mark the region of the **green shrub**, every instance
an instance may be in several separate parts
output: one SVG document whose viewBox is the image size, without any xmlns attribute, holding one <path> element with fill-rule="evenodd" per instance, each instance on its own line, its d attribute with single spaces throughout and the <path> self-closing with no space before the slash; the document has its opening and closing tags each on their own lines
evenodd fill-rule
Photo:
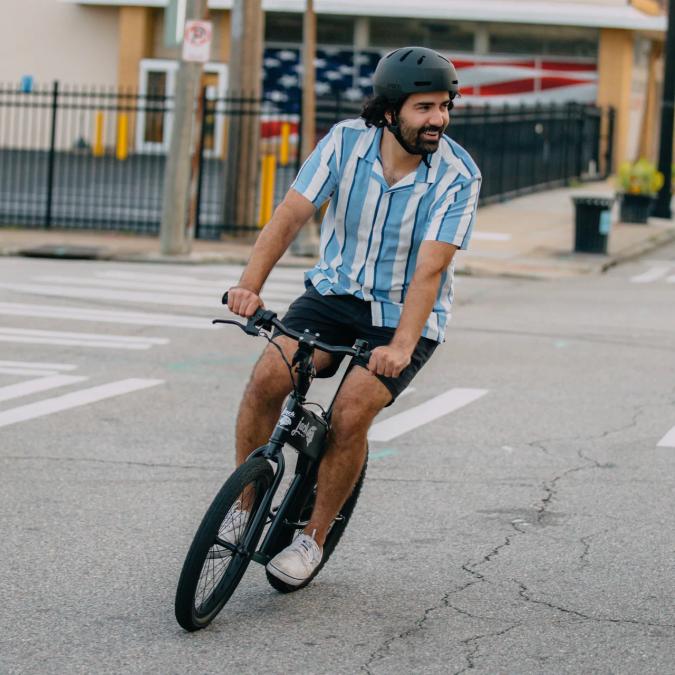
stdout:
<svg viewBox="0 0 675 675">
<path fill-rule="evenodd" d="M 620 191 L 629 194 L 656 195 L 664 184 L 664 177 L 662 173 L 657 170 L 654 164 L 643 158 L 635 162 L 623 162 L 619 167 L 617 175 L 617 186 Z"/>
</svg>

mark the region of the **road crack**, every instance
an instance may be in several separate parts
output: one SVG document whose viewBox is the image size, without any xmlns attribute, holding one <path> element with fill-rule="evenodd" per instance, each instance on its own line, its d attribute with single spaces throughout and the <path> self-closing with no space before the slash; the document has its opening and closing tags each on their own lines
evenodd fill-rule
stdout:
<svg viewBox="0 0 675 675">
<path fill-rule="evenodd" d="M 491 633 L 487 633 L 471 637 L 461 641 L 461 643 L 468 649 L 465 658 L 467 663 L 466 667 L 457 671 L 452 675 L 460 675 L 465 672 L 474 668 L 476 659 L 480 648 L 479 642 L 487 638 L 495 637 L 499 637 L 520 626 L 523 624 L 519 622 L 508 627 L 500 631 Z M 475 644 L 470 648 L 471 643 Z"/>
<path fill-rule="evenodd" d="M 404 639 L 417 632 L 423 630 L 424 624 L 431 613 L 437 610 L 448 606 L 449 593 L 445 593 L 437 604 L 425 609 L 421 617 L 415 621 L 414 625 L 406 630 L 388 639 L 372 652 L 368 659 L 361 669 L 370 675 L 372 675 L 371 666 L 385 657 L 390 648 L 391 644 L 398 640 Z"/>
<path fill-rule="evenodd" d="M 607 618 L 594 616 L 572 609 L 560 606 L 553 603 L 531 597 L 529 589 L 520 581 L 516 579 L 511 580 L 519 586 L 519 596 L 526 602 L 542 606 L 570 615 L 575 616 L 583 620 L 602 623 L 625 624 L 664 628 L 671 628 L 675 629 L 675 624 L 665 624 L 654 622 L 642 621 L 626 618 Z"/>
</svg>

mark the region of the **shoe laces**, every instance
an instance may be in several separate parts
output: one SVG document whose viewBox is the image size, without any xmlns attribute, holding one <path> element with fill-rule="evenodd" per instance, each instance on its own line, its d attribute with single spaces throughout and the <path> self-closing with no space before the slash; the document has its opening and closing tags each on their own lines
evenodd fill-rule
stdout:
<svg viewBox="0 0 675 675">
<path fill-rule="evenodd" d="M 315 556 L 317 551 L 320 550 L 313 537 L 302 532 L 292 543 L 292 549 L 300 553 L 304 557 L 309 560 L 313 559 Z"/>
</svg>

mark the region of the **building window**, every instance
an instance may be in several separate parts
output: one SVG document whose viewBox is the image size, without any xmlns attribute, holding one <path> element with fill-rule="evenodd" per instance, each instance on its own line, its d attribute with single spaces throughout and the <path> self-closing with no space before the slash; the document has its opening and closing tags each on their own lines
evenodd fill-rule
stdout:
<svg viewBox="0 0 675 675">
<path fill-rule="evenodd" d="M 303 15 L 298 13 L 266 12 L 265 17 L 265 42 L 276 44 L 301 44 L 303 40 Z M 349 16 L 317 14 L 317 45 L 337 45 L 352 46 L 354 39 L 354 18 Z"/>
<path fill-rule="evenodd" d="M 593 29 L 505 24 L 496 25 L 488 25 L 490 54 L 558 56 L 589 58 L 597 58 L 598 31 Z"/>
<path fill-rule="evenodd" d="M 303 39 L 303 14 L 293 13 L 265 12 L 265 42 L 299 44 L 301 44 Z"/>
<path fill-rule="evenodd" d="M 317 43 L 321 45 L 342 45 L 349 46 L 353 45 L 354 39 L 354 18 L 345 16 L 327 15 L 317 15 Z"/>
<path fill-rule="evenodd" d="M 424 46 L 446 52 L 473 52 L 475 25 L 468 23 L 420 19 L 371 17 L 370 22 L 370 43 L 372 47 L 394 48 L 409 45 Z"/>
</svg>

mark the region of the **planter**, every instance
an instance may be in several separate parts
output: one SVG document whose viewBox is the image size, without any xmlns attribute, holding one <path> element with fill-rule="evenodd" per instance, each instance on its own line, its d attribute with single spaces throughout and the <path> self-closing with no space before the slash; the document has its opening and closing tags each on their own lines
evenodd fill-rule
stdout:
<svg viewBox="0 0 675 675">
<path fill-rule="evenodd" d="M 652 195 L 621 193 L 620 212 L 620 221 L 627 223 L 635 223 L 646 224 L 651 213 L 655 200 Z"/>
</svg>

